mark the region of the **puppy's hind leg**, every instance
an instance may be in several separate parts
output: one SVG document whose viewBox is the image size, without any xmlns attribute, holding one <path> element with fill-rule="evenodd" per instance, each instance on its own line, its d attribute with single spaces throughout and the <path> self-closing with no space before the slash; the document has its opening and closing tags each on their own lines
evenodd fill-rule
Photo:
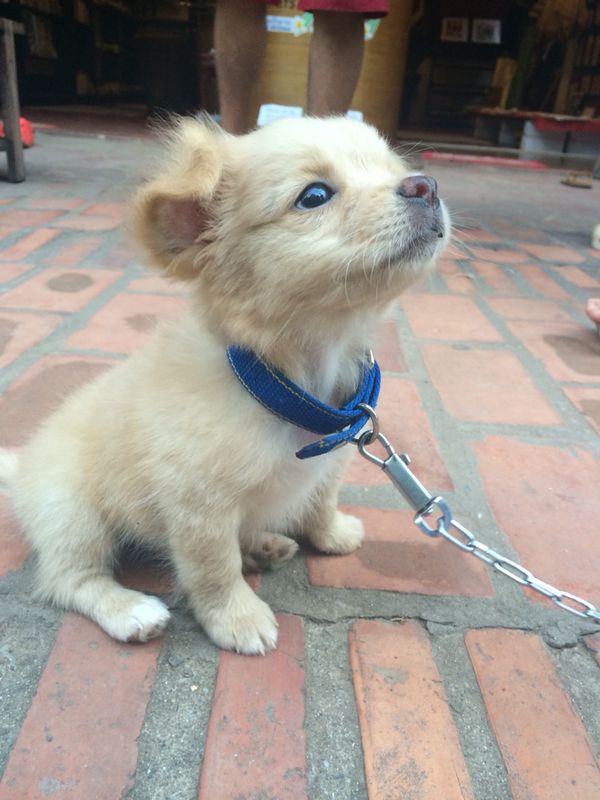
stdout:
<svg viewBox="0 0 600 800">
<path fill-rule="evenodd" d="M 112 572 L 112 538 L 106 524 L 94 510 L 76 498 L 63 496 L 59 499 L 54 495 L 50 514 L 48 504 L 33 519 L 31 514 L 24 515 L 28 535 L 38 555 L 38 595 L 68 610 L 75 610 L 97 622 L 104 631 L 114 638 L 123 641 L 146 641 L 162 633 L 170 617 L 167 607 L 157 598 L 124 588 L 115 581 Z"/>
<path fill-rule="evenodd" d="M 261 532 L 250 536 L 241 538 L 241 548 L 243 572 L 254 572 L 277 568 L 292 558 L 298 550 L 298 544 L 293 539 L 277 533 Z"/>
</svg>

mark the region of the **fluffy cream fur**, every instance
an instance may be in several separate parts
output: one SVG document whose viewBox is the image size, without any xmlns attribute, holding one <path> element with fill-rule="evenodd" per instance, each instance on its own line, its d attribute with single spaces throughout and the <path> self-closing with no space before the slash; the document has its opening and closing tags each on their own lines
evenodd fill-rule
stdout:
<svg viewBox="0 0 600 800">
<path fill-rule="evenodd" d="M 391 301 L 432 263 L 445 243 L 449 226 L 443 205 L 436 211 L 402 197 L 397 190 L 408 169 L 371 127 L 342 119 L 282 121 L 238 139 L 200 121 L 182 121 L 171 136 L 170 158 L 159 177 L 143 186 L 134 201 L 134 229 L 156 265 L 175 279 L 188 281 L 191 310 L 177 322 L 163 325 L 144 348 L 72 396 L 43 426 L 17 459 L 6 453 L 0 455 L 0 472 L 39 561 L 39 593 L 55 603 L 88 615 L 116 639 L 144 641 L 165 629 L 170 613 L 160 600 L 120 586 L 112 577 L 113 553 L 127 539 L 156 545 L 168 553 L 197 620 L 217 645 L 246 653 L 263 653 L 276 645 L 277 624 L 271 609 L 246 585 L 242 569 L 277 565 L 293 556 L 299 534 L 324 553 L 348 553 L 359 547 L 364 534 L 360 521 L 336 510 L 337 486 L 351 447 L 301 462 L 294 452 L 316 437 L 272 416 L 241 387 L 226 361 L 225 349 L 229 342 L 249 346 L 323 401 L 340 404 L 355 387 L 372 333 Z M 303 188 L 320 181 L 336 190 L 330 202 L 306 211 L 294 205 Z"/>
</svg>

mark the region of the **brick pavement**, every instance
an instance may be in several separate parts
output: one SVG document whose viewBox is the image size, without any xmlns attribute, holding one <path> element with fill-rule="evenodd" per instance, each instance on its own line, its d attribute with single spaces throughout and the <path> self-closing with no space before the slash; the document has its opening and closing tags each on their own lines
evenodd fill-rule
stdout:
<svg viewBox="0 0 600 800">
<path fill-rule="evenodd" d="M 103 800 L 328 800 L 455 800 L 590 800 L 600 798 L 600 634 L 592 624 L 572 619 L 443 542 L 424 538 L 382 473 L 354 460 L 340 499 L 365 521 L 368 534 L 363 549 L 344 558 L 302 554 L 282 570 L 251 582 L 280 616 L 280 647 L 263 659 L 218 652 L 198 629 L 175 594 L 168 570 L 159 564 L 128 564 L 120 570 L 123 582 L 164 596 L 174 611 L 165 639 L 142 645 L 115 643 L 87 620 L 38 604 L 31 596 L 32 564 L 6 500 L 0 497 L 0 752 L 2 800 L 56 797 Z M 381 414 L 383 429 L 397 446 L 411 453 L 415 471 L 432 491 L 444 492 L 458 517 L 494 547 L 523 561 L 543 578 L 600 604 L 600 439 L 600 341 L 582 313 L 585 298 L 600 291 L 600 259 L 588 246 L 600 187 L 589 193 L 561 186 L 556 172 L 528 173 L 486 167 L 438 165 L 434 171 L 459 223 L 458 238 L 433 276 L 407 293 L 381 335 L 377 350 L 384 372 Z M 41 135 L 28 157 L 28 182 L 0 186 L 0 444 L 18 446 L 63 396 L 139 346 L 159 318 L 176 315 L 186 300 L 178 288 L 145 271 L 124 232 L 125 199 L 154 150 L 150 141 Z"/>
</svg>

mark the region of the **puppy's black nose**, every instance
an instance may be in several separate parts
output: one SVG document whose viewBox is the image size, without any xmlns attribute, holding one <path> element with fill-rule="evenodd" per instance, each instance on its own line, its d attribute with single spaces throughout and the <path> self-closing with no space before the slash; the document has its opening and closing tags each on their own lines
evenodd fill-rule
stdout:
<svg viewBox="0 0 600 800">
<path fill-rule="evenodd" d="M 416 175 L 404 178 L 398 187 L 397 192 L 400 196 L 408 199 L 419 198 L 423 200 L 430 205 L 434 205 L 438 198 L 437 193 L 437 181 L 431 177 L 423 175 Z"/>
</svg>

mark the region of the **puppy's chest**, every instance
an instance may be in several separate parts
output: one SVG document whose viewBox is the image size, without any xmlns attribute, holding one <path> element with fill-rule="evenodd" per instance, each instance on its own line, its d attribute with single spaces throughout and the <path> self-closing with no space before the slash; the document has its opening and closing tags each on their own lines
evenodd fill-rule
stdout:
<svg viewBox="0 0 600 800">
<path fill-rule="evenodd" d="M 264 526 L 268 527 L 285 524 L 301 515 L 314 496 L 319 487 L 330 481 L 340 468 L 340 459 L 345 457 L 338 452 L 334 452 L 306 460 L 297 459 L 294 454 L 279 462 L 274 468 L 258 490 L 251 495 L 249 512 L 250 516 L 258 527 Z"/>
</svg>

